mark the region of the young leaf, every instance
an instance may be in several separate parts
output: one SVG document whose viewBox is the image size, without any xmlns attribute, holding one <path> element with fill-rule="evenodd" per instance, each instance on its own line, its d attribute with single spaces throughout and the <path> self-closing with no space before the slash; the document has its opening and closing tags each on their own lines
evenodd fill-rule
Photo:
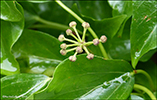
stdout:
<svg viewBox="0 0 157 100">
<path fill-rule="evenodd" d="M 141 2 L 137 1 L 133 1 L 133 14 L 131 28 L 131 33 L 130 37 L 131 43 L 131 56 L 132 64 L 133 68 L 136 68 L 136 66 L 139 60 L 144 54 L 153 49 L 157 48 L 156 39 L 157 37 L 156 33 L 157 29 L 156 18 L 157 8 L 156 4 L 157 2 L 155 1 L 143 1 Z"/>
<path fill-rule="evenodd" d="M 46 83 L 50 81 L 51 78 L 48 77 L 44 75 L 40 74 L 17 74 L 9 76 L 8 76 L 1 78 L 1 99 L 25 99 L 31 95 L 32 94 L 39 90 L 43 87 L 44 87 Z"/>
<path fill-rule="evenodd" d="M 131 68 L 130 64 L 122 60 L 105 60 L 102 58 L 96 56 L 94 59 L 90 60 L 87 59 L 85 55 L 79 55 L 78 57 L 77 55 L 77 60 L 74 62 L 72 62 L 68 59 L 65 60 L 57 66 L 56 70 L 55 70 L 53 79 L 49 86 L 45 91 L 35 95 L 35 99 L 74 99 L 79 97 L 86 93 L 95 87 L 99 85 L 105 83 L 103 82 L 108 81 L 120 76 L 125 73 L 130 72 L 132 72 L 132 68 Z"/>
<path fill-rule="evenodd" d="M 24 27 L 24 19 L 22 15 L 23 15 L 23 10 L 21 6 L 15 1 L 14 2 L 14 7 L 16 4 L 16 9 L 18 12 L 18 13 L 14 13 L 14 16 L 12 17 L 18 16 L 20 12 L 21 15 L 20 16 L 21 20 L 20 20 L 16 22 L 12 21 L 14 22 L 10 21 L 12 20 L 8 21 L 1 20 L 1 26 L 2 24 L 1 29 L 1 74 L 7 75 L 11 75 L 14 74 L 19 73 L 19 66 L 17 62 L 11 52 L 11 49 L 14 44 L 18 39 L 21 35 Z M 10 5 L 11 2 L 9 1 L 1 1 L 6 4 L 9 2 Z M 10 9 L 15 9 L 11 7 Z M 8 9 L 7 7 L 6 11 Z M 7 15 L 10 16 L 12 15 Z M 8 14 L 10 14 L 9 12 Z"/>
</svg>

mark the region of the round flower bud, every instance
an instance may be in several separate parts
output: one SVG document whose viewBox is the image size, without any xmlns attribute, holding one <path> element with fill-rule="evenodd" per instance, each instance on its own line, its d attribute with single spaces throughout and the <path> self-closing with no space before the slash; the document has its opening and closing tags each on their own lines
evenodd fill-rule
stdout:
<svg viewBox="0 0 157 100">
<path fill-rule="evenodd" d="M 78 24 L 74 21 L 73 21 L 69 23 L 69 26 L 72 27 L 76 26 Z"/>
<path fill-rule="evenodd" d="M 94 55 L 90 53 L 86 56 L 89 60 L 90 60 L 94 58 Z"/>
<path fill-rule="evenodd" d="M 99 38 L 98 40 L 97 38 L 93 40 L 93 44 L 97 46 L 99 43 Z"/>
<path fill-rule="evenodd" d="M 75 62 L 77 58 L 75 57 L 77 56 L 70 56 L 69 59 L 70 61 Z"/>
<path fill-rule="evenodd" d="M 77 47 L 76 50 L 77 53 L 82 53 L 83 51 L 81 47 Z"/>
<path fill-rule="evenodd" d="M 107 37 L 104 35 L 102 35 L 100 39 L 102 43 L 105 43 L 107 41 Z"/>
<path fill-rule="evenodd" d="M 85 29 L 86 27 L 86 29 L 90 27 L 89 23 L 85 22 L 83 22 L 82 25 Z"/>
<path fill-rule="evenodd" d="M 65 38 L 63 34 L 62 34 L 60 35 L 59 35 L 58 39 L 60 42 L 64 41 Z"/>
<path fill-rule="evenodd" d="M 66 31 L 67 36 L 68 35 L 72 34 L 72 30 L 68 29 Z"/>
<path fill-rule="evenodd" d="M 65 49 L 66 49 L 66 43 L 62 43 L 60 46 L 60 48 Z"/>
<path fill-rule="evenodd" d="M 61 51 L 60 49 L 60 53 L 63 55 L 66 55 L 67 51 L 66 53 L 66 50 L 62 49 Z"/>
</svg>

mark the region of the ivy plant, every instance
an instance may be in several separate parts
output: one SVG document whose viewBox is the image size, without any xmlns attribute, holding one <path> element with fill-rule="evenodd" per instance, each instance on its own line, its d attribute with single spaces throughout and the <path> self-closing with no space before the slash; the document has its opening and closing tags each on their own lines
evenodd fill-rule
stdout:
<svg viewBox="0 0 157 100">
<path fill-rule="evenodd" d="M 144 100 L 149 99 L 156 100 L 157 82 L 157 73 L 156 75 L 157 68 L 156 63 L 157 45 L 156 41 L 157 37 L 157 24 L 156 20 L 157 16 L 157 0 L 139 1 L 135 0 L 129 1 L 122 1 L 124 0 L 114 1 L 110 0 L 106 1 L 78 1 L 74 0 L 68 1 L 64 1 L 57 0 L 51 1 L 47 0 L 37 1 L 28 0 L 24 1 L 18 0 L 17 1 L 13 0 L 9 1 L 5 0 L 1 0 L 1 48 L 0 52 L 1 54 L 1 99 L 22 99 L 31 100 L 48 99 L 55 100 L 59 99 L 88 100 L 88 99 L 95 100 L 114 100 L 120 100 L 124 99 L 129 100 Z"/>
</svg>

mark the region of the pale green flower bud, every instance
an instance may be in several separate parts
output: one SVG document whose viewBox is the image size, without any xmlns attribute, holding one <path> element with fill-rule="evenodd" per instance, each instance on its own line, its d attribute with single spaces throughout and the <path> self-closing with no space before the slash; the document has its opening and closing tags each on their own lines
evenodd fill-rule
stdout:
<svg viewBox="0 0 157 100">
<path fill-rule="evenodd" d="M 94 58 L 94 55 L 90 53 L 86 56 L 89 60 L 90 60 Z"/>
<path fill-rule="evenodd" d="M 69 23 L 69 27 L 73 27 L 77 25 L 78 24 L 74 21 L 73 21 Z"/>
<path fill-rule="evenodd" d="M 105 43 L 107 41 L 107 37 L 104 35 L 102 35 L 100 39 L 102 43 Z"/>
<path fill-rule="evenodd" d="M 83 51 L 81 47 L 77 47 L 76 50 L 77 53 L 82 53 Z"/>
<path fill-rule="evenodd" d="M 98 40 L 97 38 L 93 40 L 93 44 L 97 46 L 99 43 L 99 38 Z"/>
<path fill-rule="evenodd" d="M 60 53 L 63 55 L 66 55 L 67 51 L 66 53 L 66 50 L 62 49 L 61 51 L 60 49 Z"/>
<path fill-rule="evenodd" d="M 68 29 L 66 31 L 67 36 L 68 35 L 72 34 L 72 30 Z"/>
<path fill-rule="evenodd" d="M 62 43 L 60 46 L 60 48 L 65 49 L 66 49 L 66 43 Z"/>
<path fill-rule="evenodd" d="M 62 34 L 60 35 L 59 35 L 58 39 L 60 42 L 64 41 L 65 38 L 63 34 Z"/>
<path fill-rule="evenodd" d="M 82 26 L 87 29 L 88 28 L 90 27 L 90 24 L 86 22 L 84 22 L 83 21 Z"/>
<path fill-rule="evenodd" d="M 75 57 L 77 56 L 70 56 L 69 59 L 70 61 L 75 62 L 77 58 Z"/>
</svg>

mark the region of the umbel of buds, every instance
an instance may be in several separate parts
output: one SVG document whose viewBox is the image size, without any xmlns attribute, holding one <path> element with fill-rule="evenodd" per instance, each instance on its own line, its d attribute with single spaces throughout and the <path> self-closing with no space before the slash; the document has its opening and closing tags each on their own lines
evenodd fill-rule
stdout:
<svg viewBox="0 0 157 100">
<path fill-rule="evenodd" d="M 77 29 L 76 28 L 77 23 L 74 21 L 73 21 L 69 23 L 69 27 L 71 27 L 76 34 L 77 35 L 74 35 L 71 29 L 67 29 L 66 32 L 66 34 L 72 36 L 75 40 L 70 39 L 66 38 L 65 37 L 63 34 L 59 35 L 58 39 L 60 42 L 67 41 L 73 44 L 70 44 L 62 43 L 60 46 L 61 49 L 60 52 L 62 55 L 66 55 L 68 52 L 75 51 L 74 55 L 70 56 L 69 59 L 69 60 L 73 62 L 76 61 L 77 57 L 76 59 L 76 55 L 79 53 L 82 53 L 84 49 L 84 51 L 88 54 L 87 55 L 86 57 L 90 60 L 94 58 L 94 54 L 90 53 L 87 48 L 87 46 L 94 44 L 96 47 L 100 42 L 105 43 L 107 41 L 107 37 L 104 35 L 101 36 L 100 39 L 96 38 L 92 40 L 94 41 L 85 42 L 85 35 L 87 30 L 90 26 L 89 23 L 85 22 L 82 23 L 82 27 L 84 28 L 83 31 L 82 39 L 78 33 Z M 69 48 L 71 49 L 66 49 Z"/>
</svg>

